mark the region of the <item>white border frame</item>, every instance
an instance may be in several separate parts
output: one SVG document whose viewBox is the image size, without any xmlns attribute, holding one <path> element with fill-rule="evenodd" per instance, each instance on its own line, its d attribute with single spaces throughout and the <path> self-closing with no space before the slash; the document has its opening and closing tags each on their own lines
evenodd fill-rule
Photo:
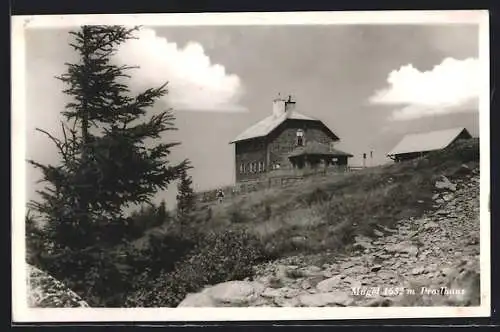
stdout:
<svg viewBox="0 0 500 332">
<path fill-rule="evenodd" d="M 17 323 L 28 322 L 65 322 L 168 321 L 203 321 L 290 320 L 359 319 L 477 317 L 490 316 L 491 288 L 490 243 L 490 213 L 487 208 L 490 189 L 490 147 L 489 116 L 490 112 L 489 33 L 489 16 L 486 10 L 470 11 L 401 11 L 367 12 L 298 12 L 276 13 L 208 13 L 186 14 L 76 15 L 12 16 L 12 120 L 11 124 L 12 136 L 12 253 L 13 321 Z M 25 59 L 25 46 L 24 33 L 26 28 L 71 27 L 84 24 L 107 24 L 161 26 L 238 25 L 292 25 L 315 24 L 469 24 L 479 25 L 479 58 L 481 62 L 481 75 L 484 84 L 479 103 L 480 117 L 480 249 L 481 307 L 388 307 L 370 308 L 366 307 L 330 308 L 163 308 L 137 309 L 121 308 L 117 309 L 71 308 L 56 309 L 28 308 L 26 298 L 25 241 L 24 220 L 26 196 L 26 160 Z"/>
</svg>

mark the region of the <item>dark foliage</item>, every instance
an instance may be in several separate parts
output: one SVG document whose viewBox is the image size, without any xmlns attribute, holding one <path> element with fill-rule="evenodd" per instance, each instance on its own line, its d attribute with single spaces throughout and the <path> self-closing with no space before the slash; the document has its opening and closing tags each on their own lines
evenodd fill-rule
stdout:
<svg viewBox="0 0 500 332">
<path fill-rule="evenodd" d="M 193 220 L 193 214 L 195 207 L 195 200 L 194 191 L 192 185 L 192 181 L 191 177 L 187 174 L 187 170 L 185 167 L 180 173 L 180 177 L 178 185 L 177 204 L 177 215 L 178 221 L 184 225 L 190 224 Z"/>
<path fill-rule="evenodd" d="M 252 275 L 252 266 L 267 259 L 266 251 L 258 238 L 243 230 L 229 230 L 218 233 L 209 233 L 198 245 L 192 254 L 176 265 L 175 270 L 162 274 L 156 279 L 130 296 L 127 301 L 127 306 L 134 307 L 175 307 L 183 300 L 187 293 L 198 291 L 205 286 L 231 280 L 240 280 Z"/>
<path fill-rule="evenodd" d="M 67 71 L 58 78 L 68 86 L 64 91 L 71 99 L 62 113 L 66 120 L 62 123 L 62 140 L 39 128 L 58 148 L 60 159 L 58 164 L 46 165 L 30 160 L 30 164 L 42 171 L 42 181 L 48 185 L 39 192 L 40 199 L 29 204 L 46 226 L 47 241 L 55 245 L 53 252 L 44 251 L 38 258 L 43 269 L 65 282 L 71 288 L 78 292 L 92 305 L 112 305 L 122 301 L 119 297 L 130 285 L 129 266 L 118 263 L 122 254 L 114 253 L 113 248 L 123 246 L 139 234 L 131 218 L 124 215 L 125 208 L 137 204 L 149 204 L 154 195 L 179 177 L 180 173 L 187 165 L 187 161 L 173 165 L 168 160 L 171 149 L 180 143 L 176 142 L 153 143 L 164 133 L 176 129 L 173 124 L 174 118 L 171 109 L 146 117 L 147 113 L 157 100 L 167 93 L 166 85 L 149 89 L 133 97 L 125 82 L 132 67 L 115 65 L 111 59 L 120 45 L 132 37 L 135 30 L 119 26 L 83 26 L 77 31 L 70 32 L 73 38 L 71 45 L 81 58 L 78 62 L 67 64 Z M 160 211 L 150 222 L 158 223 L 167 216 Z"/>
</svg>

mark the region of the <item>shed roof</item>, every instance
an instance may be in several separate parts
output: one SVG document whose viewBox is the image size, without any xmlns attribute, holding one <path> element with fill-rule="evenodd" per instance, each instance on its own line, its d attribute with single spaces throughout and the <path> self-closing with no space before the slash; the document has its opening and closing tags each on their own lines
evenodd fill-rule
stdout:
<svg viewBox="0 0 500 332">
<path fill-rule="evenodd" d="M 425 152 L 443 149 L 453 142 L 464 130 L 469 135 L 471 134 L 463 127 L 421 133 L 409 134 L 403 137 L 403 138 L 387 155 L 391 156 L 401 154 L 419 152 Z"/>
<path fill-rule="evenodd" d="M 333 157 L 338 157 L 342 156 L 353 157 L 353 155 L 333 148 L 329 145 L 313 141 L 314 142 L 308 142 L 305 146 L 296 148 L 287 156 L 291 157 L 295 157 L 303 155 L 327 155 Z"/>
<path fill-rule="evenodd" d="M 315 121 L 322 122 L 315 118 L 308 116 L 302 114 L 294 110 L 286 112 L 279 116 L 271 115 L 265 118 L 251 126 L 244 131 L 240 134 L 233 140 L 229 143 L 234 143 L 236 142 L 254 138 L 267 136 L 269 134 L 281 124 L 288 119 L 302 120 L 311 121 Z M 332 133 L 335 137 L 337 136 Z"/>
</svg>

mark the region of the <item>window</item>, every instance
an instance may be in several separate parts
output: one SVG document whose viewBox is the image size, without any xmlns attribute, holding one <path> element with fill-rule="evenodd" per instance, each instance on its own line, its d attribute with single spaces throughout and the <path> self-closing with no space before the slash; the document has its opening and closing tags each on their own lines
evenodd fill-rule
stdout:
<svg viewBox="0 0 500 332">
<path fill-rule="evenodd" d="M 246 173 L 250 173 L 251 169 L 251 164 L 249 163 L 247 163 L 246 168 Z"/>
<path fill-rule="evenodd" d="M 240 173 L 244 173 L 245 169 L 244 165 L 242 162 L 240 165 L 239 171 L 240 169 Z"/>
<path fill-rule="evenodd" d="M 298 129 L 300 130 L 297 130 L 296 134 L 297 140 L 297 146 L 303 146 L 304 144 L 304 131 L 302 129 Z"/>
<path fill-rule="evenodd" d="M 258 166 L 258 171 L 261 172 L 263 171 L 263 162 L 261 161 L 259 161 Z"/>
<path fill-rule="evenodd" d="M 256 165 L 255 162 L 252 162 L 251 165 L 251 172 L 254 173 L 255 173 L 256 169 Z"/>
</svg>

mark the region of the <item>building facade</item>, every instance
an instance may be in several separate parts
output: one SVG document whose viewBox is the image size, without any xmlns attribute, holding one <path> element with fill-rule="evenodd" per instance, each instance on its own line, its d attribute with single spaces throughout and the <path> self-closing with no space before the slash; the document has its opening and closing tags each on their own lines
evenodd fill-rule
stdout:
<svg viewBox="0 0 500 332">
<path fill-rule="evenodd" d="M 307 161 L 322 160 L 325 166 L 337 163 L 347 163 L 347 158 L 353 156 L 333 148 L 334 144 L 339 141 L 339 137 L 332 132 L 322 121 L 297 112 L 296 103 L 289 98 L 287 100 L 279 98 L 273 101 L 273 110 L 272 114 L 247 129 L 230 142 L 235 145 L 235 158 L 236 182 L 262 179 L 274 171 L 300 168 L 315 167 L 316 163 Z M 315 152 L 320 150 L 320 154 Z"/>
</svg>

